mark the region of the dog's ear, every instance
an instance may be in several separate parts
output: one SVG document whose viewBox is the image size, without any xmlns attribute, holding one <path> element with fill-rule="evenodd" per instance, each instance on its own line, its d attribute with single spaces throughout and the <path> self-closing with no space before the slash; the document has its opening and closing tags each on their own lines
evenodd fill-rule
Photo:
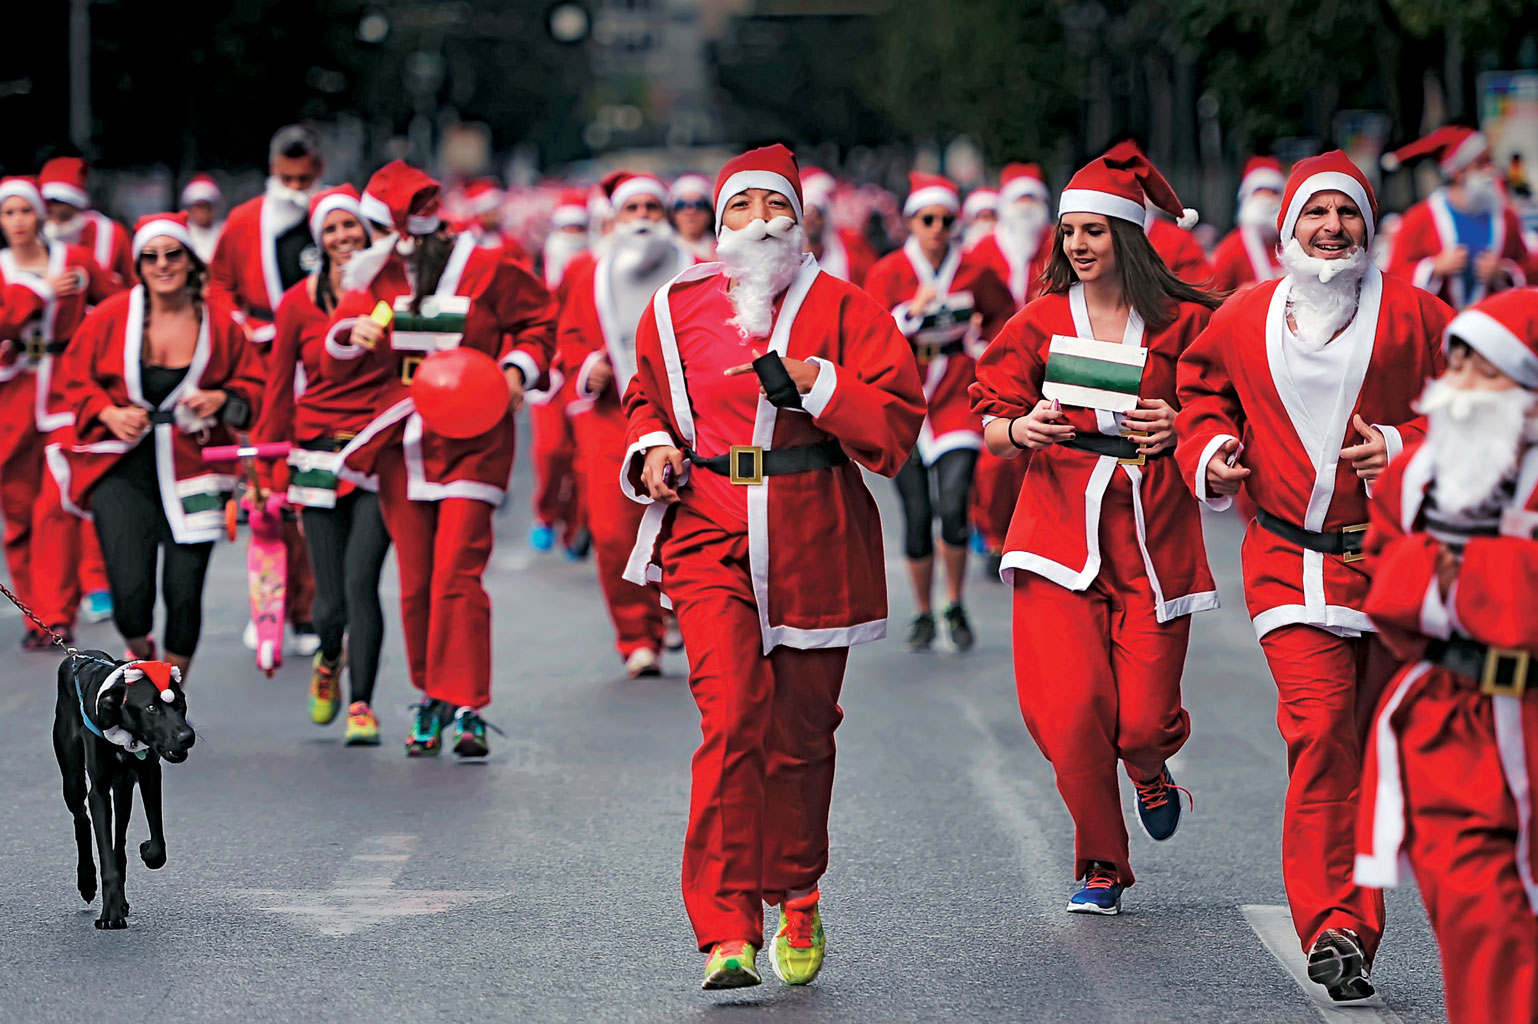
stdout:
<svg viewBox="0 0 1538 1024">
<path fill-rule="evenodd" d="M 104 729 L 120 725 L 122 720 L 121 710 L 126 694 L 126 687 L 121 683 L 116 683 L 100 695 L 96 703 L 96 714 L 97 724 Z"/>
</svg>

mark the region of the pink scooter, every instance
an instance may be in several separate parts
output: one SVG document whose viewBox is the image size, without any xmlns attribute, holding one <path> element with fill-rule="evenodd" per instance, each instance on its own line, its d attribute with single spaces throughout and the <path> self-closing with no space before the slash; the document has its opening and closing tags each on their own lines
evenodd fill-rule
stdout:
<svg viewBox="0 0 1538 1024">
<path fill-rule="evenodd" d="M 251 538 L 247 551 L 248 585 L 251 617 L 256 629 L 257 640 L 256 657 L 258 667 L 270 678 L 282 663 L 286 584 L 286 549 L 281 511 L 286 504 L 286 494 L 268 492 L 258 508 L 255 500 L 260 493 L 253 460 L 286 458 L 292 446 L 286 441 L 245 446 L 212 446 L 202 449 L 205 462 L 227 462 L 239 460 L 245 464 L 249 487 L 239 501 L 247 509 Z M 233 498 L 226 504 L 226 530 L 230 540 L 236 539 L 238 514 Z"/>
</svg>

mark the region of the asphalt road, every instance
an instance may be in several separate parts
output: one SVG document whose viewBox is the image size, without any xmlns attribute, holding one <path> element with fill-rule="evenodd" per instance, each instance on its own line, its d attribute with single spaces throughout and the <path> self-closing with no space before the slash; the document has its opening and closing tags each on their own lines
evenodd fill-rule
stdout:
<svg viewBox="0 0 1538 1024">
<path fill-rule="evenodd" d="M 1385 1004 L 1343 1012 L 1320 1006 L 1299 982 L 1278 861 L 1285 755 L 1274 724 L 1274 693 L 1243 611 L 1237 572 L 1238 523 L 1211 518 L 1207 533 L 1226 608 L 1197 618 L 1184 688 L 1194 731 L 1174 770 L 1198 801 L 1175 840 L 1157 845 L 1132 828 L 1138 879 L 1117 919 L 1070 917 L 1071 827 L 1044 761 L 1025 732 L 1013 694 L 1005 588 L 974 575 L 970 602 L 981 641 L 971 655 L 906 653 L 897 637 L 858 650 L 850 660 L 832 822 L 833 862 L 822 888 L 831 953 L 817 983 L 794 991 L 775 982 L 729 995 L 705 993 L 677 887 L 691 753 L 699 732 L 680 657 L 662 680 L 625 681 L 590 567 L 527 549 L 527 466 L 520 461 L 514 506 L 498 519 L 498 547 L 488 579 L 497 624 L 493 752 L 487 763 L 405 759 L 401 749 L 411 697 L 393 624 L 376 702 L 387 743 L 378 749 L 344 749 L 340 721 L 323 730 L 308 723 L 302 659 L 264 680 L 238 641 L 245 620 L 243 556 L 231 545 L 217 551 L 207 594 L 207 626 L 188 694 L 200 738 L 188 762 L 165 771 L 169 865 L 150 873 L 130 851 L 127 890 L 133 908 L 127 931 L 98 932 L 74 888 L 72 834 L 49 741 L 55 658 L 8 653 L 0 670 L 0 813 L 0 921 L 0 1021 L 715 1021 L 819 1021 L 1442 1022 L 1435 946 L 1414 890 L 1390 892 L 1390 928 L 1375 971 Z M 912 607 L 897 558 L 890 560 L 895 636 Z M 119 646 L 109 625 L 84 628 L 81 645 Z M 0 636 L 19 635 L 19 619 L 0 609 Z M 895 538 L 890 484 L 875 482 Z M 394 618 L 394 563 L 386 568 L 386 607 Z M 131 844 L 143 838 L 142 809 L 136 809 Z"/>
</svg>

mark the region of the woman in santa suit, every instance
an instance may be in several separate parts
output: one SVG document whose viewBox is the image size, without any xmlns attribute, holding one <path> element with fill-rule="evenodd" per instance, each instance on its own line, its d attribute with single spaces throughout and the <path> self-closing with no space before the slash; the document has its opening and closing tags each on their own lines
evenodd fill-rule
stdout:
<svg viewBox="0 0 1538 1024">
<path fill-rule="evenodd" d="M 114 278 L 100 268 L 86 249 L 48 240 L 42 230 L 46 214 L 42 195 L 29 179 L 16 177 L 0 180 L 0 367 L 0 513 L 5 521 L 4 547 L 14 589 L 39 617 L 70 642 L 84 583 L 90 591 L 105 591 L 106 585 L 91 525 L 68 511 L 45 466 L 46 450 L 69 441 L 73 417 L 59 403 L 55 364 L 89 307 L 121 290 Z M 29 625 L 21 643 L 24 650 L 50 647 L 50 638 Z M 88 565 L 96 566 L 93 578 L 86 579 Z"/>
<path fill-rule="evenodd" d="M 184 214 L 163 213 L 140 218 L 130 247 L 140 284 L 98 305 L 88 316 L 61 360 L 61 387 L 66 405 L 73 412 L 76 436 L 60 463 L 50 465 L 73 506 L 92 512 L 107 566 L 116 623 L 135 659 L 154 659 L 153 624 L 156 560 L 162 558 L 161 583 L 166 609 L 163 658 L 186 675 L 201 631 L 203 583 L 213 543 L 224 531 L 224 507 L 236 484 L 227 467 L 204 463 L 201 447 L 234 443 L 234 430 L 249 429 L 261 390 L 259 365 L 229 309 L 202 299 L 205 266 L 193 254 Z"/>
<path fill-rule="evenodd" d="M 896 480 L 905 522 L 905 547 L 917 611 L 906 636 L 911 649 L 929 649 L 937 633 L 931 604 L 934 572 L 933 518 L 940 519 L 940 549 L 946 572 L 947 598 L 944 617 L 952 646 L 961 651 L 973 645 L 973 632 L 962 603 L 970 527 L 968 517 L 975 468 L 982 443 L 980 422 L 970 409 L 967 391 L 974 378 L 974 359 L 968 345 L 990 340 L 1015 309 L 1008 287 L 980 257 L 965 252 L 954 234 L 961 203 L 956 186 L 943 177 L 913 172 L 904 211 L 911 235 L 901 249 L 878 260 L 866 277 L 864 288 L 891 313 L 912 347 L 923 381 L 928 413 L 915 452 Z"/>
<path fill-rule="evenodd" d="M 1078 172 L 1063 192 L 1045 293 L 1009 321 L 979 362 L 972 397 L 992 453 L 1009 458 L 1030 452 L 1028 472 L 1006 542 L 1001 574 L 1014 590 L 1013 632 L 1017 689 L 1026 725 L 1054 768 L 1058 787 L 1075 822 L 1075 877 L 1083 882 L 1066 909 L 1078 913 L 1118 914 L 1122 890 L 1134 882 L 1116 775 L 1120 761 L 1135 785 L 1140 822 L 1152 839 L 1169 839 L 1180 822 L 1180 800 L 1166 762 L 1184 744 L 1190 725 L 1179 694 L 1191 613 L 1217 607 L 1219 597 L 1205 561 L 1198 507 L 1181 481 L 1172 451 L 1177 358 L 1204 328 L 1219 298 L 1182 282 L 1163 263 L 1143 232 L 1145 198 L 1178 217 L 1194 218 L 1141 155 L 1099 158 Z"/>
<path fill-rule="evenodd" d="M 328 725 L 340 711 L 340 680 L 345 634 L 349 676 L 349 702 L 345 741 L 346 745 L 378 745 L 378 722 L 371 707 L 384 626 L 379 597 L 380 574 L 391 542 L 378 507 L 377 481 L 368 477 L 339 477 L 339 451 L 373 419 L 372 395 L 358 389 L 349 377 L 326 377 L 323 362 L 325 336 L 342 292 L 342 272 L 353 255 L 369 246 L 370 240 L 358 193 L 350 185 L 320 192 L 310 200 L 308 223 L 321 255 L 318 270 L 286 292 L 277 311 L 261 417 L 251 435 L 256 442 L 292 442 L 286 473 L 288 501 L 299 508 L 316 586 L 315 622 L 321 645 L 314 658 L 309 699 L 312 722 Z"/>
<path fill-rule="evenodd" d="M 408 756 L 439 754 L 444 724 L 453 721 L 455 754 L 467 758 L 488 753 L 482 709 L 490 702 L 491 606 L 481 581 L 492 548 L 491 514 L 504 498 L 515 451 L 514 416 L 526 389 L 542 384 L 554 346 L 555 305 L 543 284 L 505 251 L 481 248 L 470 234 L 452 235 L 439 218 L 440 185 L 421 171 L 396 160 L 375 173 L 362 198 L 361 211 L 381 236 L 370 248 L 351 257 L 342 278 L 347 293 L 334 312 L 323 345 L 321 376 L 367 395 L 374 418 L 342 451 L 341 474 L 378 475 L 380 510 L 396 549 L 400 576 L 403 629 L 412 684 L 423 693 L 406 746 Z M 409 385 L 417 367 L 430 353 L 462 345 L 496 357 L 508 382 L 511 404 L 497 426 L 478 436 L 459 440 L 433 432 L 416 412 Z"/>
</svg>

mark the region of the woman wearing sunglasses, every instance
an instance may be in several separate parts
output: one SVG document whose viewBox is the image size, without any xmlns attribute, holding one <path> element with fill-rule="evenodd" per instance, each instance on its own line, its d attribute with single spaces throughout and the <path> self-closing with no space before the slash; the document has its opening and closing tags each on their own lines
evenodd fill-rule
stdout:
<svg viewBox="0 0 1538 1024">
<path fill-rule="evenodd" d="M 929 650 L 937 635 L 932 603 L 935 546 L 932 520 L 940 519 L 940 554 L 945 567 L 947 595 L 944 617 L 950 643 L 958 652 L 972 647 L 974 636 L 963 602 L 969 531 L 968 512 L 975 468 L 982 439 L 980 420 L 971 410 L 967 392 L 974 379 L 974 353 L 1001 328 L 1015 308 L 1007 287 L 980 259 L 964 253 L 954 230 L 961 206 L 957 187 L 943 176 L 910 173 L 910 193 L 904 205 L 910 236 L 901 249 L 878 260 L 865 279 L 865 287 L 893 316 L 914 350 L 929 409 L 914 453 L 895 479 L 903 507 L 905 546 L 917 613 L 908 627 L 907 642 L 913 650 Z"/>
<path fill-rule="evenodd" d="M 1175 216 L 1193 220 L 1160 174 L 1140 155 L 1111 153 L 1078 171 L 1062 195 L 1044 294 L 1011 319 L 979 361 L 972 407 L 985 418 L 987 447 L 995 456 L 1031 458 L 1006 542 L 1001 574 L 1013 588 L 1013 638 L 1017 689 L 1025 723 L 1055 770 L 1057 786 L 1075 823 L 1075 878 L 1084 880 L 1066 907 L 1072 913 L 1117 914 L 1123 889 L 1134 883 L 1116 768 L 1122 762 L 1135 787 L 1139 820 L 1151 839 L 1168 840 L 1181 820 L 1180 798 L 1166 763 L 1190 733 L 1180 687 L 1192 613 L 1218 607 L 1218 594 L 1207 566 L 1198 506 L 1182 482 L 1172 457 L 1177 358 L 1204 329 L 1220 297 L 1182 282 L 1166 267 L 1143 231 L 1145 198 Z"/>
<path fill-rule="evenodd" d="M 157 560 L 163 555 L 161 586 L 166 604 L 163 660 L 180 668 L 185 681 L 201 629 L 203 584 L 213 543 L 224 530 L 224 507 L 235 483 L 228 467 L 204 463 L 201 447 L 235 443 L 234 430 L 248 428 L 261 390 L 260 362 L 227 308 L 202 298 L 206 267 L 193 253 L 184 213 L 162 213 L 140 219 L 130 246 L 140 284 L 96 307 L 85 320 L 61 362 L 63 396 L 74 417 L 76 440 L 55 470 L 74 505 L 93 513 L 112 593 L 115 623 L 135 659 L 156 657 L 152 637 Z"/>
<path fill-rule="evenodd" d="M 716 257 L 715 217 L 712 204 L 713 184 L 700 174 L 684 174 L 673 183 L 669 196 L 672 224 L 679 239 L 700 261 L 713 261 Z"/>
</svg>

